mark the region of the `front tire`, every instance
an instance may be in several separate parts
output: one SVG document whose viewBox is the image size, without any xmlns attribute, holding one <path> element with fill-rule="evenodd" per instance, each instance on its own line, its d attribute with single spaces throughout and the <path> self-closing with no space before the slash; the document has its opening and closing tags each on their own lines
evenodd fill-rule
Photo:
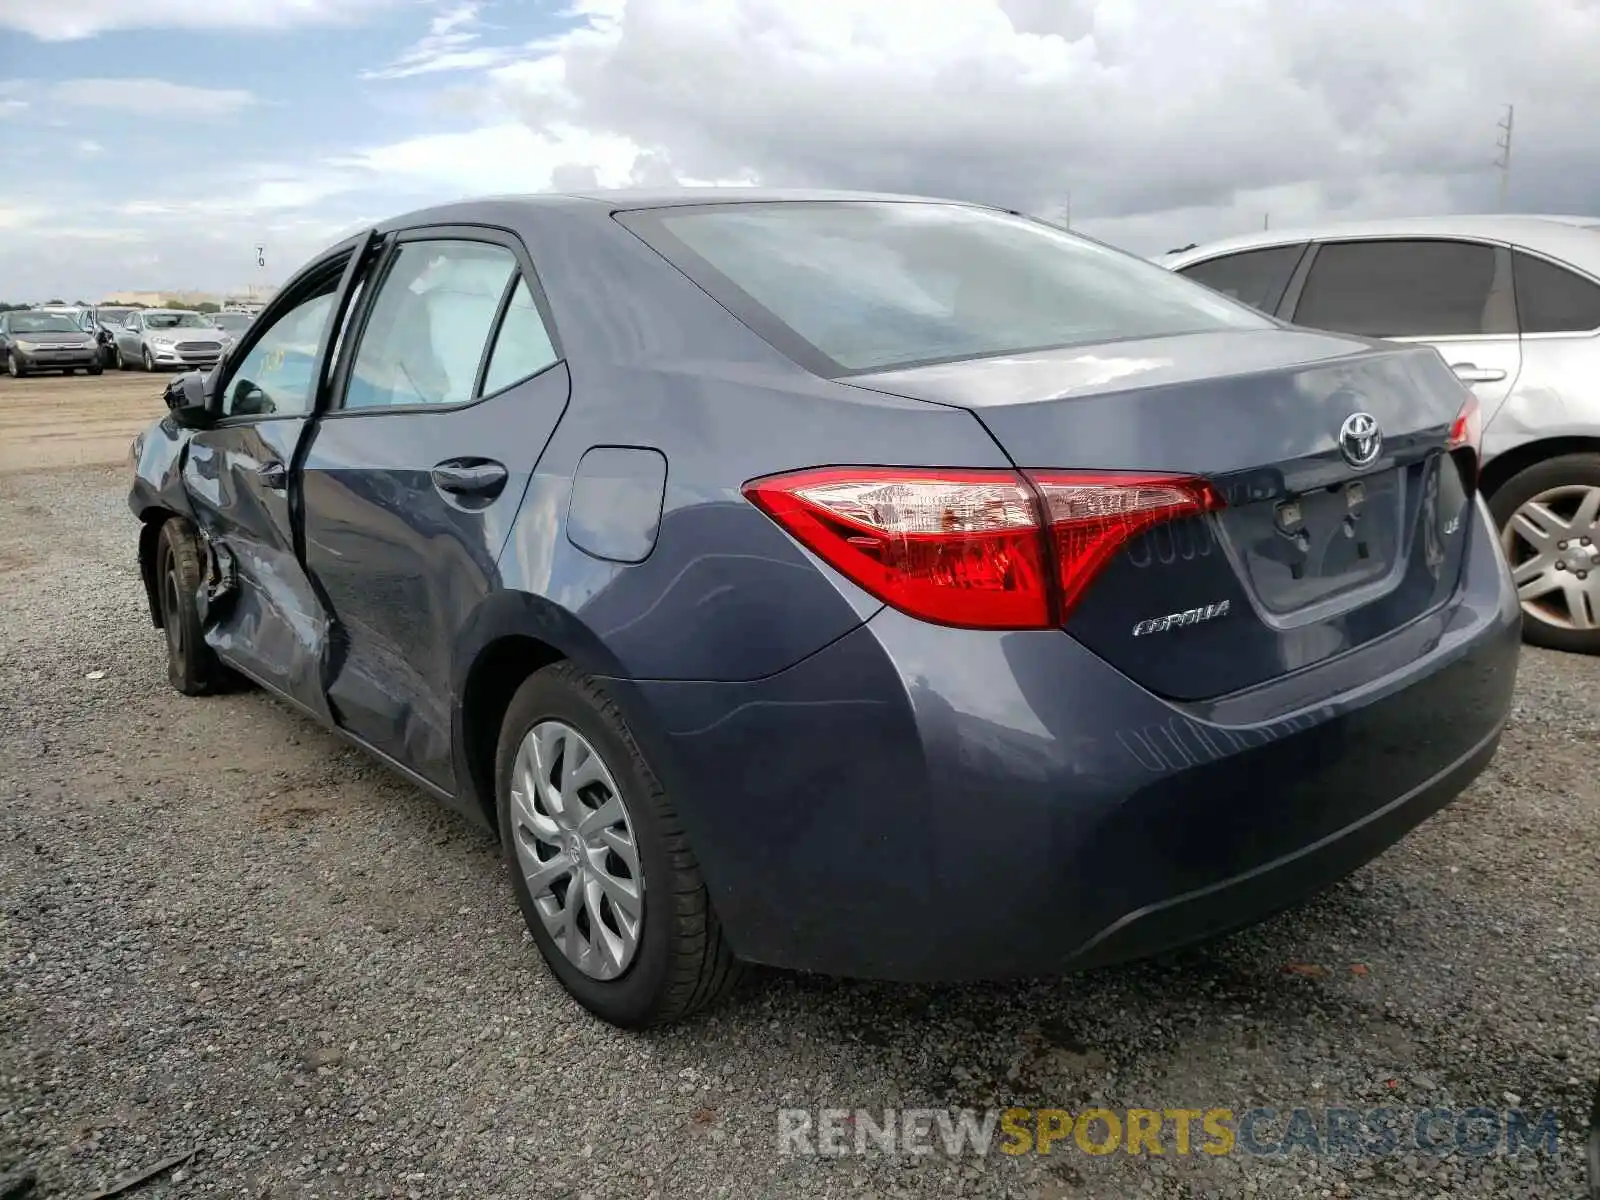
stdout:
<svg viewBox="0 0 1600 1200">
<path fill-rule="evenodd" d="M 113 348 L 113 364 L 116 370 L 123 371 L 130 369 L 124 357 L 119 345 Z"/>
<path fill-rule="evenodd" d="M 103 372 L 103 367 L 101 363 L 97 362 L 86 368 L 86 373 L 91 376 L 100 376 Z"/>
<path fill-rule="evenodd" d="M 519 907 L 548 967 L 573 998 L 601 1019 L 625 1029 L 647 1028 L 678 1020 L 720 999 L 737 982 L 738 968 L 724 938 L 695 859 L 674 808 L 613 702 L 597 682 L 567 663 L 558 663 L 533 674 L 514 695 L 501 727 L 495 781 L 503 851 Z"/>
<path fill-rule="evenodd" d="M 26 373 L 15 353 L 8 351 L 6 357 L 6 366 L 7 372 L 10 377 L 19 379 L 25 377 Z"/>
<path fill-rule="evenodd" d="M 1488 502 L 1522 599 L 1524 639 L 1531 644 L 1568 652 L 1600 654 L 1600 453 L 1577 453 L 1543 460 L 1523 469 L 1496 489 Z"/>
<path fill-rule="evenodd" d="M 156 547 L 156 578 L 163 628 L 166 635 L 169 683 L 181 694 L 193 696 L 211 694 L 225 688 L 229 673 L 204 639 L 196 598 L 202 577 L 199 547 L 191 526 L 182 518 L 169 518 L 161 528 Z"/>
<path fill-rule="evenodd" d="M 153 373 L 156 369 L 156 363 L 148 347 L 142 348 L 142 363 L 144 371 Z"/>
</svg>

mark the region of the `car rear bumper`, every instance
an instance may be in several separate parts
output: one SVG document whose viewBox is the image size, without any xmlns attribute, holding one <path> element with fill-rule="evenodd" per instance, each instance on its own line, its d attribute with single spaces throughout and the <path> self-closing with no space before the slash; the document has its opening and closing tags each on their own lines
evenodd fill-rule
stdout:
<svg viewBox="0 0 1600 1200">
<path fill-rule="evenodd" d="M 1138 957 L 1251 923 L 1320 890 L 1369 860 L 1460 793 L 1491 759 L 1509 709 L 1521 639 L 1517 598 L 1480 502 L 1460 588 L 1449 604 L 1374 644 L 1246 692 L 1203 703 L 1172 703 L 1143 690 L 1065 634 L 938 629 L 889 610 L 780 674 L 749 683 L 613 682 L 679 806 L 732 947 L 751 961 L 842 975 L 925 981 L 1040 975 Z"/>
</svg>

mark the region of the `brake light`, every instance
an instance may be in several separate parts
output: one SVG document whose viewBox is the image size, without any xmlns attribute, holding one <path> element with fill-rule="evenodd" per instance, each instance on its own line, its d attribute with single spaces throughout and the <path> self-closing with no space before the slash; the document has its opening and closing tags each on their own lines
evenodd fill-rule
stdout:
<svg viewBox="0 0 1600 1200">
<path fill-rule="evenodd" d="M 1471 458 L 1466 470 L 1466 477 L 1469 487 L 1475 486 L 1478 468 L 1481 461 L 1482 426 L 1481 411 L 1477 397 L 1469 392 L 1466 399 L 1452 424 L 1447 439 L 1447 452 L 1469 451 Z"/>
<path fill-rule="evenodd" d="M 1222 508 L 1223 500 L 1207 481 L 1190 477 L 1098 472 L 971 470 L 829 467 L 758 479 L 744 486 L 746 497 L 822 560 L 877 598 L 908 614 L 933 623 L 970 628 L 1047 628 L 1060 623 L 1113 555 L 1132 538 L 1159 522 Z"/>
</svg>

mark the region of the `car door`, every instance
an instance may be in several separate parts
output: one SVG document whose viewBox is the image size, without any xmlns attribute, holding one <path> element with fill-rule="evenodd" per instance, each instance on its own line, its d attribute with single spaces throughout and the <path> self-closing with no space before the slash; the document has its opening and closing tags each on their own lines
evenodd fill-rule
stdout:
<svg viewBox="0 0 1600 1200">
<path fill-rule="evenodd" d="M 371 262 L 374 237 L 368 234 L 316 262 L 287 286 L 256 333 L 210 382 L 219 411 L 213 425 L 192 435 L 181 474 L 195 520 L 216 549 L 222 577 L 230 583 L 205 636 L 230 665 L 325 719 L 330 719 L 324 690 L 330 615 L 303 568 L 300 551 L 298 462 L 329 374 L 328 367 L 353 293 Z"/>
<path fill-rule="evenodd" d="M 1433 345 L 1475 394 L 1486 421 L 1499 408 L 1517 381 L 1522 361 L 1509 247 L 1481 241 L 1443 238 L 1373 238 L 1320 242 L 1296 295 L 1285 300 L 1292 305 L 1292 322 L 1302 326 Z"/>
<path fill-rule="evenodd" d="M 115 336 L 116 346 L 125 364 L 132 365 L 139 361 L 142 342 L 142 315 L 136 311 L 127 315 Z"/>
<path fill-rule="evenodd" d="M 364 742 L 446 791 L 455 790 L 450 750 L 452 666 L 457 634 L 478 604 L 499 585 L 498 561 L 530 477 L 568 402 L 568 377 L 531 261 L 520 243 L 507 233 L 472 227 L 431 228 L 398 234 L 377 271 L 355 345 L 336 384 L 334 404 L 316 429 L 304 462 L 306 564 L 326 598 L 339 630 L 339 652 L 330 670 L 328 698 L 337 722 Z"/>
</svg>

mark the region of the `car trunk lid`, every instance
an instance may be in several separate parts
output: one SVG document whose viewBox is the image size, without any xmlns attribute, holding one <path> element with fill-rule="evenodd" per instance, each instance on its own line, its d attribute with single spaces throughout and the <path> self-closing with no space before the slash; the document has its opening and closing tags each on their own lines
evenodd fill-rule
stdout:
<svg viewBox="0 0 1600 1200">
<path fill-rule="evenodd" d="M 971 409 L 1020 468 L 1160 472 L 1205 476 L 1227 501 L 1223 510 L 1160 524 L 1133 538 L 1102 571 L 1064 622 L 1067 631 L 1152 691 L 1182 700 L 1213 697 L 1299 670 L 1394 630 L 1443 603 L 1455 587 L 1470 518 L 1470 477 L 1446 451 L 1446 438 L 1468 394 L 1434 350 L 1290 329 L 1196 334 L 932 365 L 848 377 L 855 386 Z"/>
</svg>

